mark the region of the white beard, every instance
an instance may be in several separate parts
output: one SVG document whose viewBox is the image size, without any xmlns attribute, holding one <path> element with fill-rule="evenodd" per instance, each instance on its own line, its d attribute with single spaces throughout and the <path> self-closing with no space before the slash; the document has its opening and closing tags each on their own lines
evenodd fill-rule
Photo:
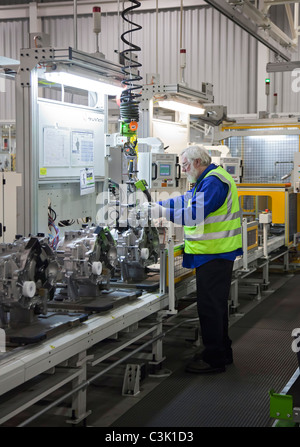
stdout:
<svg viewBox="0 0 300 447">
<path fill-rule="evenodd" d="M 197 170 L 193 167 L 191 167 L 190 172 L 186 174 L 187 176 L 187 180 L 191 183 L 195 183 L 197 180 L 199 176 Z"/>
</svg>

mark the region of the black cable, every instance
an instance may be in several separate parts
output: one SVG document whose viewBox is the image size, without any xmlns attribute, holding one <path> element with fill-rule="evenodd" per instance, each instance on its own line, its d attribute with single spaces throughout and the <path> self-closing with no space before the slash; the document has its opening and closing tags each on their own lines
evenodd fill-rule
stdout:
<svg viewBox="0 0 300 447">
<path fill-rule="evenodd" d="M 57 216 L 56 212 L 54 211 L 55 210 L 50 207 L 52 206 L 48 206 L 48 212 L 49 216 L 54 220 L 52 221 L 55 221 Z"/>
<path fill-rule="evenodd" d="M 135 92 L 142 87 L 134 82 L 142 80 L 138 70 L 141 65 L 138 61 L 132 61 L 132 57 L 128 57 L 128 53 L 135 51 L 141 51 L 140 47 L 134 44 L 125 38 L 126 35 L 142 29 L 141 26 L 129 20 L 126 15 L 142 5 L 138 0 L 130 0 L 134 4 L 123 10 L 121 16 L 130 25 L 136 28 L 132 28 L 121 35 L 121 40 L 130 47 L 120 53 L 124 59 L 124 66 L 122 70 L 126 77 L 122 82 L 124 84 L 128 86 L 128 88 L 122 92 L 120 100 L 120 117 L 122 122 L 129 123 L 133 120 L 133 121 L 139 122 L 139 97 L 142 95 Z M 132 74 L 132 71 L 136 69 L 138 74 Z M 126 65 L 127 61 L 129 65 Z"/>
</svg>

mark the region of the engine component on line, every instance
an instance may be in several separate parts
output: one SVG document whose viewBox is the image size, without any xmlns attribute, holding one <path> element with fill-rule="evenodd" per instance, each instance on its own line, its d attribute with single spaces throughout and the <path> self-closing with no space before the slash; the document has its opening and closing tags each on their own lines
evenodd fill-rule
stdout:
<svg viewBox="0 0 300 447">
<path fill-rule="evenodd" d="M 147 266 L 157 263 L 159 254 L 159 236 L 157 228 L 149 226 L 150 227 L 129 228 L 122 231 L 120 228 L 115 234 L 117 242 L 118 259 L 119 259 L 122 280 L 128 282 L 143 281 L 147 276 Z"/>
<path fill-rule="evenodd" d="M 114 240 L 107 229 L 100 227 L 91 227 L 86 229 L 66 231 L 64 237 L 60 242 L 57 248 L 57 257 L 61 266 L 61 286 L 67 289 L 67 298 L 73 301 L 85 296 L 98 296 L 101 289 L 109 289 L 110 279 L 114 272 L 117 254 Z"/>
<path fill-rule="evenodd" d="M 16 327 L 21 324 L 30 323 L 35 319 L 36 315 L 47 313 L 47 302 L 52 299 L 54 295 L 59 267 L 55 254 L 50 247 L 46 238 L 42 237 L 32 237 L 28 238 L 19 238 L 13 243 L 5 244 L 1 244 L 0 249 L 0 325 L 3 327 Z"/>
<path fill-rule="evenodd" d="M 113 196 L 113 200 L 108 202 L 108 206 L 116 213 L 117 217 L 116 222 L 110 226 L 111 232 L 116 242 L 118 263 L 122 281 L 134 283 L 146 279 L 148 266 L 157 263 L 159 257 L 160 243 L 158 229 L 153 224 L 147 211 L 140 206 L 146 200 L 151 202 L 151 196 L 144 181 L 128 181 L 125 186 L 114 183 Z"/>
</svg>

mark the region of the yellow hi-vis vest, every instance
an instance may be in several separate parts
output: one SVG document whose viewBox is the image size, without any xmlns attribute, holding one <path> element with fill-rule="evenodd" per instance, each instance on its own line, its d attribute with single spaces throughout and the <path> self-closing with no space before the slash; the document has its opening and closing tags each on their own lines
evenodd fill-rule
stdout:
<svg viewBox="0 0 300 447">
<path fill-rule="evenodd" d="M 217 168 L 210 171 L 204 178 L 214 175 L 229 186 L 227 196 L 221 207 L 207 216 L 202 223 L 192 226 L 184 226 L 185 253 L 194 254 L 217 254 L 230 252 L 242 247 L 241 224 L 240 211 L 237 188 L 233 179 L 223 167 L 218 166 Z M 191 201 L 190 199 L 187 206 L 191 206 Z M 195 196 L 196 188 L 193 194 Z"/>
</svg>

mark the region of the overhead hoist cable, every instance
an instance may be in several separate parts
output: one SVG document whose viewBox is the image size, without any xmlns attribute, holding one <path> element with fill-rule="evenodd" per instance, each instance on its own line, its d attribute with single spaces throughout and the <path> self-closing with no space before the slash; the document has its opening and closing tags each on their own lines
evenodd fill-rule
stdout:
<svg viewBox="0 0 300 447">
<path fill-rule="evenodd" d="M 121 13 L 123 20 L 129 24 L 130 29 L 122 33 L 121 39 L 128 47 L 123 50 L 120 54 L 123 58 L 125 67 L 121 68 L 126 78 L 121 82 L 128 87 L 122 92 L 120 100 L 120 118 L 122 122 L 129 123 L 133 121 L 139 122 L 139 97 L 142 95 L 136 91 L 141 89 L 141 85 L 135 83 L 143 79 L 142 78 L 139 73 L 139 69 L 141 65 L 138 61 L 133 59 L 133 51 L 139 51 L 142 49 L 137 45 L 132 43 L 128 38 L 132 33 L 142 29 L 142 27 L 131 20 L 127 17 L 129 13 L 132 13 L 135 9 L 140 7 L 141 3 L 136 0 L 131 0 L 132 5 L 125 9 Z"/>
</svg>

